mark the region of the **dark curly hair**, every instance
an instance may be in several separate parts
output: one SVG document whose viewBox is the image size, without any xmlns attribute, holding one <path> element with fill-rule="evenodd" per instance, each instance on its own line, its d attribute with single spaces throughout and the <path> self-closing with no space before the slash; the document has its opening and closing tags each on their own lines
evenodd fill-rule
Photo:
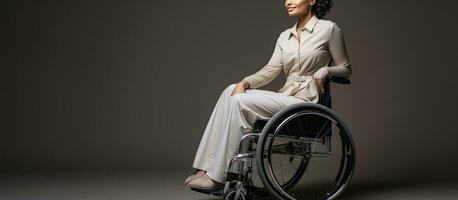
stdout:
<svg viewBox="0 0 458 200">
<path fill-rule="evenodd" d="M 334 4 L 332 0 L 316 0 L 315 4 L 312 7 L 312 11 L 316 16 L 316 17 L 320 19 L 324 17 L 328 13 L 330 9 Z"/>
</svg>

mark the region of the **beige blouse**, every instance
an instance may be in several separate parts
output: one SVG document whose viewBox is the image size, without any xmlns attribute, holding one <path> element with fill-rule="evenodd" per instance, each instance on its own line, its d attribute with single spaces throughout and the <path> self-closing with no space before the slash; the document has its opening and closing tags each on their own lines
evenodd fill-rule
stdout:
<svg viewBox="0 0 458 200">
<path fill-rule="evenodd" d="M 352 70 L 350 61 L 346 51 L 344 39 L 342 31 L 335 23 L 329 20 L 318 19 L 314 14 L 302 29 L 299 45 L 298 41 L 296 29 L 298 21 L 294 24 L 294 26 L 283 31 L 278 37 L 273 54 L 269 61 L 265 66 L 255 73 L 243 78 L 250 84 L 250 88 L 259 88 L 269 83 L 279 75 L 282 69 L 287 77 L 286 83 L 278 92 L 288 96 L 292 95 L 305 100 L 317 103 L 319 98 L 318 89 L 313 78 L 318 78 L 323 79 L 329 76 L 338 76 L 348 78 L 351 76 Z M 330 66 L 332 60 L 335 66 Z"/>
</svg>

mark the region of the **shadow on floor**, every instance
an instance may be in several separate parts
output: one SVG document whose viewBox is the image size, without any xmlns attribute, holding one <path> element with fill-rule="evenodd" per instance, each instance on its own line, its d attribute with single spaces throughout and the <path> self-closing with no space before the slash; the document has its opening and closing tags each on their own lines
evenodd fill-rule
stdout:
<svg viewBox="0 0 458 200">
<path fill-rule="evenodd" d="M 372 182 L 371 183 L 365 182 L 359 182 L 351 183 L 341 195 L 339 195 L 337 199 L 410 199 L 419 199 L 420 196 L 423 199 L 458 199 L 458 180 L 436 180 L 431 179 L 422 181 L 414 180 L 391 180 Z M 199 200 L 221 200 L 223 197 L 213 196 L 208 196 L 208 198 L 199 198 Z M 263 197 L 255 196 L 253 200 L 274 200 L 274 197 Z"/>
<path fill-rule="evenodd" d="M 395 194 L 410 194 L 413 196 L 417 193 L 436 195 L 442 191 L 450 191 L 449 195 L 454 195 L 452 196 L 458 197 L 458 180 L 453 180 L 425 179 L 420 181 L 411 179 L 409 180 L 392 180 L 372 182 L 359 182 L 351 183 L 346 189 L 339 197 L 338 199 L 366 199 L 369 197 L 375 197 L 380 195 Z"/>
</svg>

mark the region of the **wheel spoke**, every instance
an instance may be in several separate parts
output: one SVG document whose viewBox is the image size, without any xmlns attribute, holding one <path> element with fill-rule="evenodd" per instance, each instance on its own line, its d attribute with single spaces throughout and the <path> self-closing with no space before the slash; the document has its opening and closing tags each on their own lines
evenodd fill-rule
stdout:
<svg viewBox="0 0 458 200">
<path fill-rule="evenodd" d="M 342 191 L 338 188 L 345 187 L 345 182 L 352 173 L 347 172 L 353 168 L 343 166 L 349 165 L 347 160 L 351 161 L 350 166 L 354 164 L 354 154 L 347 155 L 348 145 L 354 145 L 345 142 L 349 141 L 346 137 L 347 131 L 340 125 L 341 121 L 332 117 L 324 112 L 315 112 L 311 110 L 300 110 L 299 108 L 297 112 L 289 111 L 283 116 L 278 116 L 275 123 L 271 123 L 267 129 L 268 135 L 262 135 L 260 139 L 262 150 L 258 150 L 258 154 L 262 156 L 258 163 L 266 166 L 259 169 L 266 169 L 252 175 L 254 181 L 254 175 L 258 174 L 268 181 L 272 183 L 271 186 L 275 188 L 273 192 L 277 193 L 281 196 L 294 196 L 294 198 L 299 200 L 312 199 L 316 200 L 323 199 Z"/>
</svg>

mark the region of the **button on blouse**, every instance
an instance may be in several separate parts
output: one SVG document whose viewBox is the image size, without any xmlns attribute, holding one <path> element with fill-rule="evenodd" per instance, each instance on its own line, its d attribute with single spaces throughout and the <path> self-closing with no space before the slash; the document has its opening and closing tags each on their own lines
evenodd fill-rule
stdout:
<svg viewBox="0 0 458 200">
<path fill-rule="evenodd" d="M 297 35 L 296 29 L 298 22 L 297 20 L 293 27 L 285 30 L 278 36 L 273 53 L 269 61 L 265 66 L 255 73 L 242 78 L 247 81 L 253 89 L 261 87 L 269 83 L 279 75 L 282 70 L 287 77 L 286 83 L 278 92 L 289 96 L 291 95 L 309 101 L 317 103 L 319 96 L 318 89 L 313 78 L 323 79 L 329 76 L 337 76 L 347 78 L 351 76 L 352 71 L 351 64 L 346 49 L 342 30 L 333 22 L 329 20 L 318 19 L 314 14 L 301 30 L 300 44 Z M 331 60 L 335 65 L 331 67 Z"/>
</svg>

